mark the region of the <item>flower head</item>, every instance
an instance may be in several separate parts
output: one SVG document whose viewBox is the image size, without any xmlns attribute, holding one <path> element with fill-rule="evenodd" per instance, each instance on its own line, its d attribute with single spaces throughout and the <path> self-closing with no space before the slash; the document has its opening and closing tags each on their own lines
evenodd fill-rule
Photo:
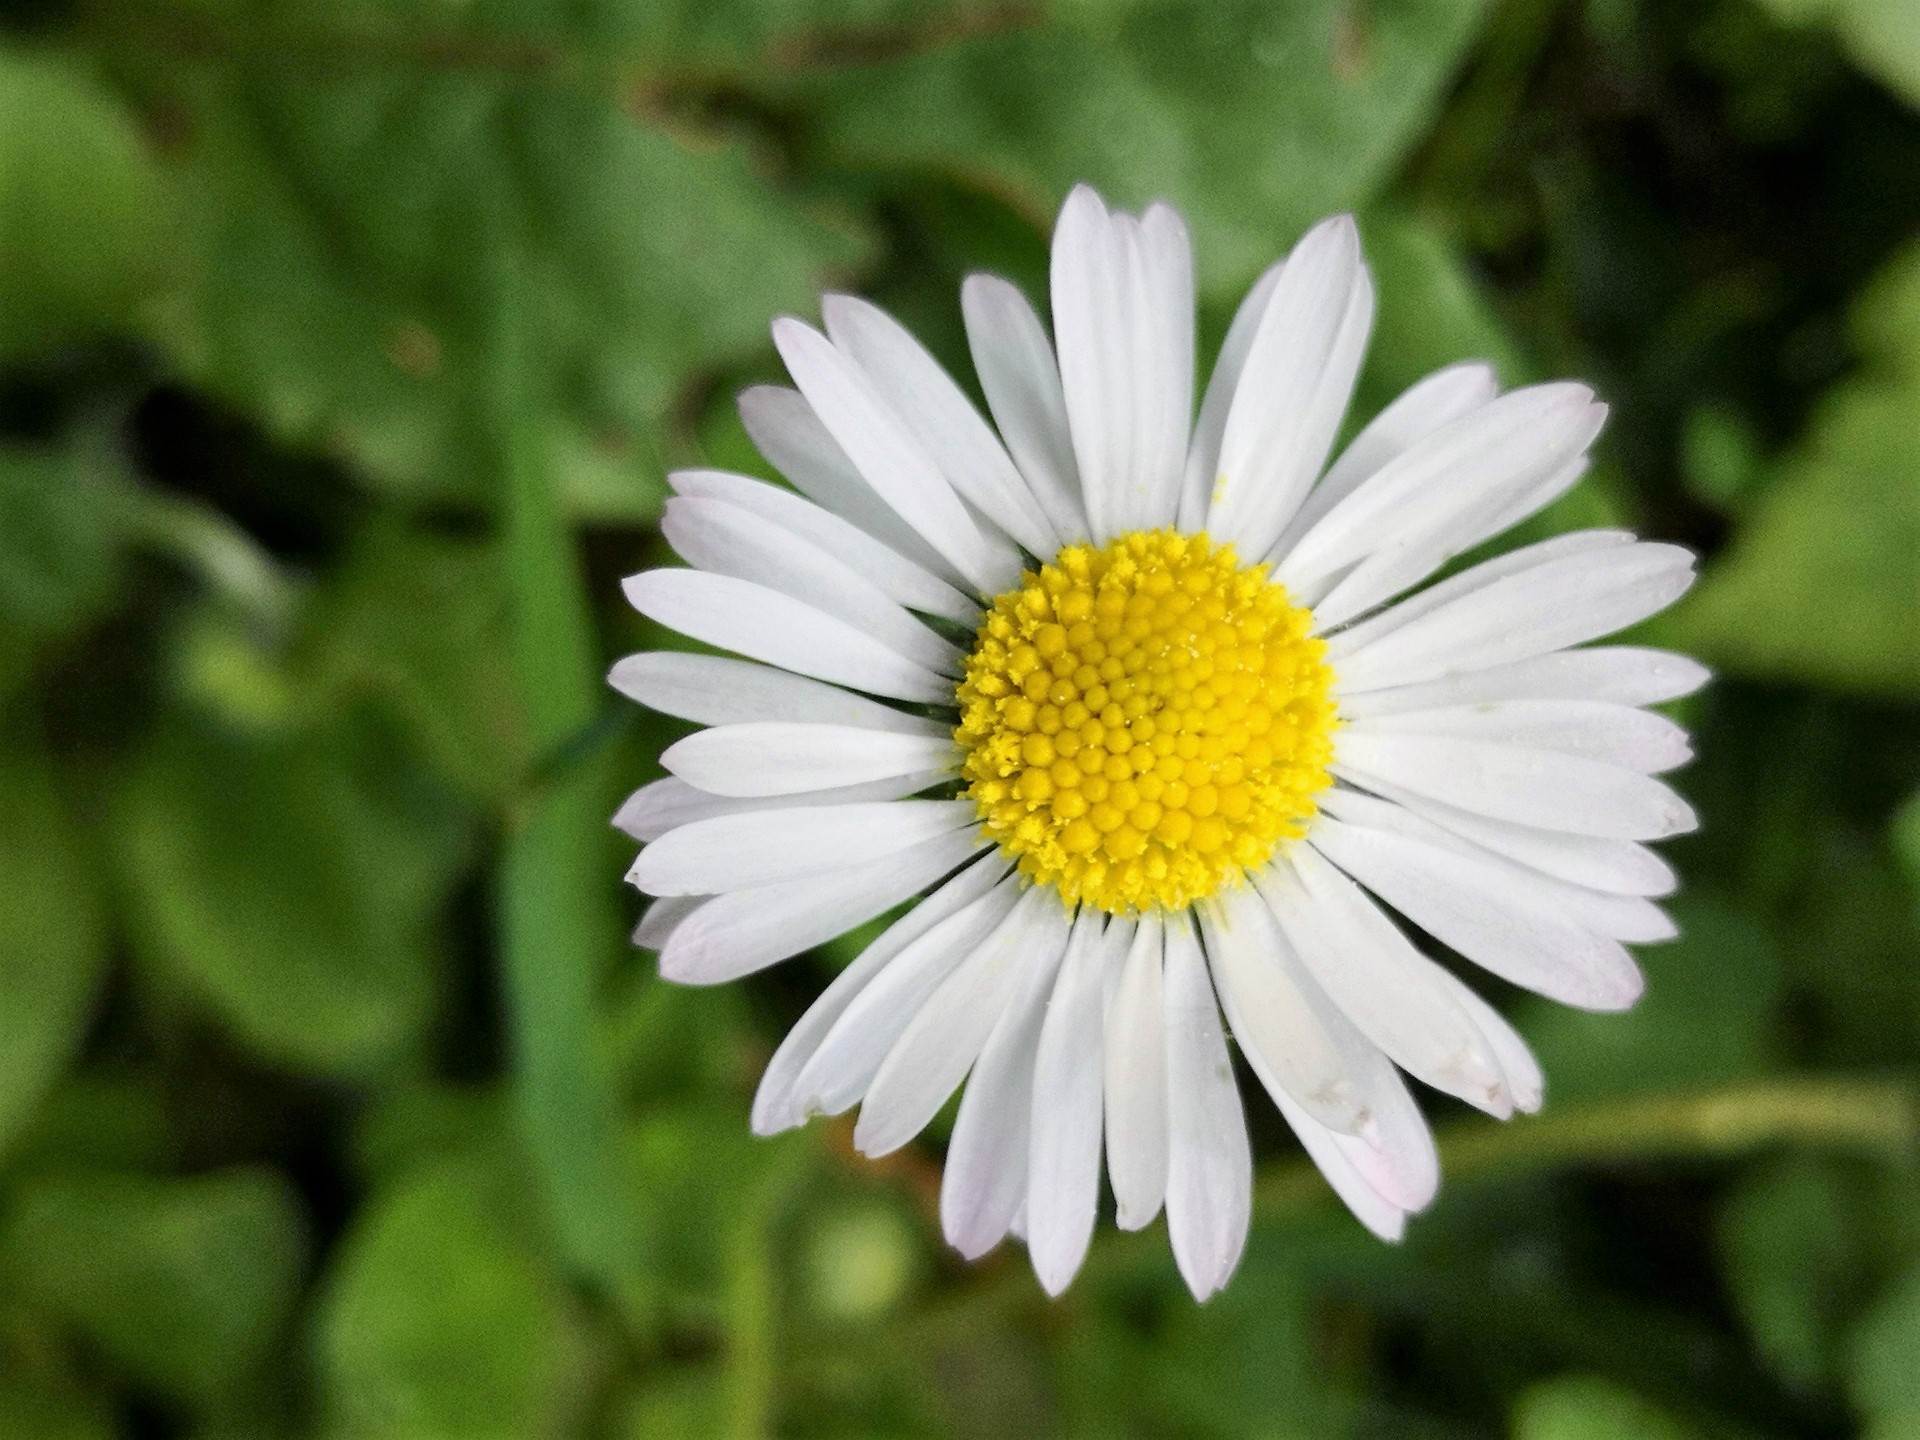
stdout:
<svg viewBox="0 0 1920 1440">
<path fill-rule="evenodd" d="M 1684 733 L 1644 707 L 1691 691 L 1706 675 L 1692 660 L 1642 648 L 1582 646 L 1664 608 L 1692 581 L 1687 552 L 1609 529 L 1564 535 L 1429 581 L 1450 562 L 1538 511 L 1578 482 L 1606 411 L 1577 383 L 1500 392 L 1487 366 L 1458 364 L 1415 384 L 1329 461 L 1366 347 L 1374 295 L 1351 219 L 1325 221 L 1261 278 L 1238 310 L 1195 415 L 1192 263 L 1185 225 L 1168 206 L 1115 214 L 1084 186 L 1064 206 L 1052 244 L 1052 335 L 1017 288 L 975 275 L 961 295 L 974 365 L 993 423 L 904 328 L 864 301 L 828 296 L 824 333 L 783 318 L 773 334 L 798 389 L 756 388 L 740 398 L 749 433 L 797 492 L 718 471 L 677 473 L 662 529 L 688 565 L 629 579 L 630 600 L 653 620 L 738 657 L 645 653 L 619 662 L 612 683 L 648 706 L 705 725 L 662 757 L 671 777 L 642 788 L 616 819 L 646 845 L 629 878 L 655 898 L 635 934 L 672 980 L 710 984 L 743 976 L 913 901 L 826 989 L 768 1064 L 752 1114 L 762 1134 L 861 1105 L 855 1141 L 869 1155 L 905 1145 L 964 1084 L 942 1183 L 943 1228 L 968 1257 L 1019 1234 L 1048 1290 L 1065 1288 L 1090 1243 L 1104 1160 L 1122 1227 L 1143 1227 L 1164 1208 L 1179 1268 L 1198 1297 L 1216 1291 L 1236 1265 L 1248 1227 L 1252 1160 L 1227 1035 L 1348 1207 L 1387 1239 L 1435 1194 L 1438 1158 L 1402 1072 L 1501 1117 L 1540 1105 L 1541 1071 L 1511 1025 L 1411 940 L 1393 913 L 1493 974 L 1575 1006 L 1623 1009 L 1643 985 L 1624 943 L 1669 938 L 1670 869 L 1642 843 L 1692 828 L 1691 810 L 1654 776 L 1689 757 Z"/>
</svg>

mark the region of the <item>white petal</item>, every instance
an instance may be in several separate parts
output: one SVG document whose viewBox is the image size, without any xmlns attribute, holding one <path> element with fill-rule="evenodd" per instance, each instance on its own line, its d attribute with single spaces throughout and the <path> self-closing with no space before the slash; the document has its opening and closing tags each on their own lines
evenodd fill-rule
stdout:
<svg viewBox="0 0 1920 1440">
<path fill-rule="evenodd" d="M 625 657 L 614 665 L 608 679 L 614 689 L 657 711 L 701 724 L 717 725 L 774 720 L 857 726 L 908 734 L 933 734 L 940 728 L 932 722 L 824 683 L 750 661 L 680 652 L 644 652 Z"/>
<path fill-rule="evenodd" d="M 1028 966 L 1020 975 L 1012 995 L 990 1031 L 962 1095 L 948 1147 L 941 1189 L 940 1212 L 944 1236 L 965 1258 L 976 1259 L 1001 1242 L 1027 1204 L 1030 1142 L 1036 1085 L 1036 1055 L 1060 956 L 1049 961 Z"/>
<path fill-rule="evenodd" d="M 1289 257 L 1253 341 L 1227 418 L 1208 517 L 1208 532 L 1237 544 L 1248 559 L 1264 556 L 1285 529 L 1324 464 L 1351 395 L 1372 322 L 1373 293 L 1352 216 L 1340 215 L 1321 223 L 1305 236 Z"/>
<path fill-rule="evenodd" d="M 904 424 L 959 494 L 1033 554 L 1050 558 L 1062 542 L 999 439 L 937 360 L 898 322 L 870 302 L 837 293 L 823 298 L 823 317 L 832 343 L 859 366 L 874 390 Z"/>
<path fill-rule="evenodd" d="M 1234 1036 L 1247 1054 L 1259 1053 L 1274 1081 L 1324 1124 L 1347 1133 L 1359 1130 L 1370 1117 L 1353 1077 L 1359 1055 L 1342 1033 L 1320 988 L 1306 975 L 1258 894 L 1244 886 L 1229 889 L 1197 908 L 1215 984 Z"/>
<path fill-rule="evenodd" d="M 1420 953 L 1369 898 L 1307 843 L 1300 843 L 1275 864 L 1253 878 L 1308 971 L 1359 1030 L 1416 1078 L 1504 1118 L 1512 1109 L 1498 1062 L 1478 1029 L 1446 988 L 1438 965 Z"/>
<path fill-rule="evenodd" d="M 1490 517 L 1508 507 L 1516 496 L 1577 457 L 1600 428 L 1605 408 L 1593 406 L 1591 389 L 1577 384 L 1555 384 L 1515 390 L 1467 413 L 1420 440 L 1360 484 L 1300 537 L 1274 573 L 1290 589 L 1358 561 L 1424 550 L 1450 525 L 1457 531 L 1467 517 Z"/>
<path fill-rule="evenodd" d="M 1667 607 L 1691 585 L 1693 556 L 1679 546 L 1639 543 L 1583 550 L 1495 580 L 1392 629 L 1337 660 L 1343 692 L 1402 685 L 1529 658 L 1612 633 Z"/>
<path fill-rule="evenodd" d="M 926 566 L 901 554 L 843 517 L 803 497 L 761 481 L 721 471 L 698 469 L 670 473 L 669 483 L 677 494 L 723 501 L 746 510 L 797 535 L 842 560 L 901 606 L 976 626 L 982 614 L 977 604 Z"/>
<path fill-rule="evenodd" d="M 1374 777 L 1446 804 L 1513 823 L 1616 839 L 1642 840 L 1663 838 L 1696 828 L 1698 822 L 1690 806 L 1663 783 L 1635 772 L 1553 751 L 1441 737 L 1364 734 L 1349 728 L 1337 736 L 1335 773 L 1369 787 Z"/>
<path fill-rule="evenodd" d="M 787 795 L 941 771 L 952 766 L 956 754 L 951 737 L 894 734 L 847 726 L 757 722 L 706 729 L 671 745 L 661 756 L 661 764 L 675 775 L 710 793 L 739 796 Z"/>
<path fill-rule="evenodd" d="M 1169 1235 L 1178 1267 L 1196 1299 L 1204 1300 L 1222 1287 L 1238 1263 L 1247 1237 L 1251 1212 L 1251 1153 L 1244 1115 L 1204 957 L 1184 913 L 1169 920 L 1166 936 L 1165 968 L 1169 1143 L 1169 1166 L 1166 1201 Z"/>
<path fill-rule="evenodd" d="M 1282 556 L 1337 503 L 1415 443 L 1462 416 L 1492 401 L 1499 389 L 1492 367 L 1479 363 L 1465 363 L 1444 368 L 1420 380 L 1389 404 L 1358 434 L 1310 492 L 1274 550 Z"/>
<path fill-rule="evenodd" d="M 1176 523 L 1193 411 L 1195 310 L 1192 248 L 1185 224 L 1172 208 L 1159 202 L 1123 226 L 1129 254 L 1130 329 L 1136 403 L 1134 426 L 1133 496 L 1125 510 L 1129 528 L 1159 528 Z"/>
<path fill-rule="evenodd" d="M 843 518 L 947 582 L 962 580 L 961 573 L 876 493 L 826 428 L 808 401 L 796 391 L 782 386 L 752 386 L 739 396 L 738 405 L 743 424 L 756 447 L 798 490 L 829 511 Z"/>
<path fill-rule="evenodd" d="M 964 1078 L 1028 966 L 1053 966 L 1064 949 L 1070 924 L 1056 893 L 1045 887 L 1034 887 L 1024 893 L 998 929 L 950 974 L 901 1033 L 867 1090 L 854 1136 L 856 1148 L 871 1157 L 887 1154 L 908 1142 L 929 1122 Z"/>
<path fill-rule="evenodd" d="M 864 373 L 821 334 L 792 317 L 784 317 L 773 325 L 775 343 L 792 376 L 826 428 L 874 492 L 983 594 L 998 593 L 1020 574 L 1020 559 L 1009 547 L 995 544 L 975 523 L 937 465 L 877 393 Z"/>
<path fill-rule="evenodd" d="M 614 816 L 613 824 L 636 840 L 650 842 L 675 829 L 699 820 L 788 808 L 863 803 L 901 799 L 925 789 L 944 778 L 944 769 L 853 785 L 779 796 L 757 797 L 731 797 L 712 794 L 671 776 L 649 783 L 633 793 Z"/>
<path fill-rule="evenodd" d="M 977 823 L 977 808 L 971 801 L 907 800 L 853 805 L 800 806 L 717 817 L 682 826 L 653 841 L 639 856 L 629 878 L 649 894 L 717 894 L 834 873 L 880 862 L 907 848 Z"/>
<path fill-rule="evenodd" d="M 1407 711 L 1396 715 L 1357 719 L 1348 726 L 1348 734 L 1440 736 L 1558 751 L 1649 774 L 1669 771 L 1693 758 L 1685 730 L 1663 716 L 1626 706 L 1583 700 L 1508 700 Z"/>
<path fill-rule="evenodd" d="M 1541 566 L 1553 560 L 1588 551 L 1632 545 L 1635 538 L 1632 532 L 1620 529 L 1597 529 L 1562 534 L 1494 557 L 1424 589 L 1382 611 L 1332 633 L 1329 643 L 1329 658 L 1338 659 L 1359 651 L 1388 633 L 1455 600 L 1474 593 L 1498 580 Z"/>
<path fill-rule="evenodd" d="M 1060 1295 L 1079 1268 L 1091 1238 L 1098 1208 L 1103 1108 L 1103 990 L 1106 955 L 1103 916 L 1091 907 L 1082 907 L 1046 1007 L 1034 1064 L 1032 1125 L 1028 1165 L 1028 1247 L 1037 1276 L 1049 1294 Z"/>
<path fill-rule="evenodd" d="M 1636 842 L 1570 834 L 1500 821 L 1437 802 L 1400 787 L 1377 783 L 1370 787 L 1415 817 L 1529 869 L 1582 888 L 1630 898 L 1671 894 L 1679 885 L 1674 871 L 1656 852 Z M 1615 938 L 1631 938 L 1616 932 Z"/>
<path fill-rule="evenodd" d="M 835 977 L 783 1039 L 763 1073 L 753 1104 L 752 1129 L 758 1135 L 772 1135 L 805 1122 L 809 1111 L 800 1101 L 796 1082 L 838 1020 L 881 971 L 910 944 L 942 922 L 987 894 L 1003 877 L 1010 865 L 997 849 L 980 857 L 896 920 Z M 677 897 L 652 902 L 654 906 L 684 903 Z"/>
<path fill-rule="evenodd" d="M 636 609 L 659 623 L 705 643 L 804 674 L 892 698 L 939 704 L 952 704 L 953 682 L 902 656 L 861 629 L 775 590 L 732 577 L 691 570 L 654 570 L 626 579 L 624 590 Z"/>
<path fill-rule="evenodd" d="M 696 896 L 676 896 L 651 899 L 632 936 L 632 942 L 637 946 L 658 951 L 682 922 L 710 897 Z"/>
<path fill-rule="evenodd" d="M 1021 893 L 1021 882 L 1008 878 L 987 894 L 953 911 L 912 939 L 848 1003 L 831 1025 L 793 1084 L 793 1104 L 803 1113 L 839 1114 L 862 1099 L 889 1051 L 940 984 L 1002 926 Z"/>
<path fill-rule="evenodd" d="M 1003 440 L 1058 535 L 1068 544 L 1086 540 L 1088 531 L 1059 370 L 1046 330 L 1024 295 L 1011 283 L 996 276 L 977 274 L 968 276 L 962 287 L 962 303 L 969 343 L 979 381 Z"/>
<path fill-rule="evenodd" d="M 1220 447 L 1232 403 L 1252 343 L 1286 265 L 1285 259 L 1269 267 L 1249 290 L 1233 317 L 1206 387 L 1190 445 L 1182 491 L 1178 525 L 1183 530 L 1191 531 L 1205 528 L 1208 507 L 1219 468 Z"/>
<path fill-rule="evenodd" d="M 1092 538 L 1102 543 L 1117 533 L 1115 498 L 1129 485 L 1134 397 L 1128 326 L 1129 301 L 1128 262 L 1124 243 L 1098 194 L 1081 184 L 1069 194 L 1056 223 L 1051 249 L 1050 288 L 1063 391 Z"/>
<path fill-rule="evenodd" d="M 1168 1170 L 1167 1060 L 1163 976 L 1164 935 L 1160 918 L 1150 911 L 1139 923 L 1107 1015 L 1105 1050 L 1105 1115 L 1109 1174 L 1116 1202 L 1116 1222 L 1124 1231 L 1142 1229 L 1159 1211 L 1165 1198 Z"/>
<path fill-rule="evenodd" d="M 700 570 L 748 581 L 789 595 L 862 631 L 921 668 L 941 674 L 959 675 L 965 655 L 840 559 L 816 545 L 728 502 L 698 497 L 675 497 L 667 502 L 660 531 L 681 558 Z"/>
<path fill-rule="evenodd" d="M 1506 1019 L 1466 984 L 1448 974 L 1457 999 L 1473 1018 L 1499 1058 L 1516 1110 L 1529 1114 L 1538 1112 L 1544 1100 L 1544 1076 L 1538 1061 L 1525 1041 Z"/>
<path fill-rule="evenodd" d="M 717 895 L 681 922 L 661 949 L 660 968 L 666 978 L 689 984 L 713 984 L 735 979 L 831 939 L 910 898 L 960 865 L 977 847 L 977 835 L 969 830 L 947 834 L 901 849 L 867 865 L 820 876 Z"/>
<path fill-rule="evenodd" d="M 1644 984 L 1632 958 L 1617 941 L 1594 933 L 1552 900 L 1550 891 L 1518 884 L 1494 865 L 1449 851 L 1415 836 L 1335 820 L 1326 815 L 1315 823 L 1312 842 L 1329 859 L 1436 939 L 1502 978 L 1560 1001 L 1587 1009 L 1616 1010 L 1632 1005 Z"/>
<path fill-rule="evenodd" d="M 1507 664 L 1427 682 L 1341 695 L 1340 707 L 1343 717 L 1355 718 L 1458 705 L 1474 705 L 1511 700 L 1582 700 L 1640 707 L 1670 700 L 1697 691 L 1710 677 L 1705 667 L 1685 656 L 1636 647 L 1618 646 L 1556 651 Z"/>
<path fill-rule="evenodd" d="M 1356 1218 L 1377 1237 L 1395 1244 L 1403 1237 L 1407 1211 L 1384 1197 L 1365 1177 L 1357 1164 L 1347 1153 L 1347 1147 L 1363 1143 L 1320 1126 L 1283 1092 L 1274 1096 L 1284 1118 L 1297 1135 L 1312 1161 Z"/>
</svg>

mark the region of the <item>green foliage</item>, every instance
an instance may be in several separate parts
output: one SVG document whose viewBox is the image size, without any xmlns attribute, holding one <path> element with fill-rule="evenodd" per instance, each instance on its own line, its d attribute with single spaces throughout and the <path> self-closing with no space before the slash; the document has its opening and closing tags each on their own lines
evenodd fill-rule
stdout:
<svg viewBox="0 0 1920 1440">
<path fill-rule="evenodd" d="M 0 27 L 0 1436 L 475 1437 L 1134 1435 L 1688 1440 L 1920 1434 L 1920 563 L 1920 24 L 1906 0 L 269 0 L 35 0 Z M 769 1141 L 748 1131 L 751 1091 L 778 1037 L 876 925 L 736 986 L 681 988 L 625 943 L 627 845 L 606 819 L 682 728 L 616 701 L 602 679 L 614 655 L 671 639 L 621 604 L 618 578 L 666 557 L 655 521 L 671 465 L 767 470 L 734 413 L 739 387 L 781 377 L 766 326 L 836 287 L 874 295 L 972 386 L 956 289 L 969 270 L 1006 272 L 1044 307 L 1051 217 L 1080 179 L 1122 203 L 1175 200 L 1198 244 L 1203 360 L 1251 278 L 1324 213 L 1353 209 L 1378 289 L 1377 321 L 1350 428 L 1438 366 L 1487 359 L 1507 384 L 1579 376 L 1613 408 L 1589 481 L 1505 541 L 1620 523 L 1701 551 L 1703 582 L 1647 639 L 1700 650 L 1721 678 L 1683 706 L 1700 758 L 1676 777 L 1705 823 L 1674 850 L 1680 939 L 1641 950 L 1648 994 L 1626 1015 L 1584 1015 L 1482 983 L 1545 1063 L 1547 1110 L 1500 1125 L 1428 1094 L 1448 1178 L 1397 1248 L 1352 1224 L 1249 1082 L 1258 1182 L 1254 1232 L 1235 1282 L 1202 1308 L 1187 1297 L 1158 1223 L 1138 1237 L 1101 1230 L 1070 1294 L 1045 1302 L 1016 1247 L 968 1266 L 939 1237 L 939 1136 L 868 1163 L 837 1120 Z"/>
<path fill-rule="evenodd" d="M 568 1303 L 553 1276 L 474 1185 L 471 1170 L 442 1166 L 406 1177 L 374 1197 L 337 1258 L 317 1320 L 315 1342 L 329 1433 L 344 1437 L 515 1436 L 556 1432 L 571 1401 L 569 1379 L 577 1360 Z"/>
<path fill-rule="evenodd" d="M 69 817 L 43 745 L 15 736 L 0 744 L 0 1154 L 9 1147 L 56 1077 L 65 1070 L 82 1040 L 107 958 L 107 919 L 95 864 Z"/>
<path fill-rule="evenodd" d="M 242 1167 L 200 1176 L 158 1179 L 96 1170 L 38 1176 L 18 1188 L 0 1240 L 0 1266 L 28 1299 L 80 1335 L 139 1386 L 179 1401 L 224 1408 L 285 1343 L 304 1268 L 305 1221 L 290 1183 L 276 1171 Z"/>
<path fill-rule="evenodd" d="M 1681 634 L 1715 660 L 1743 672 L 1896 695 L 1920 692 L 1920 499 L 1920 429 L 1912 422 L 1920 401 L 1920 248 L 1908 248 L 1881 277 L 1856 310 L 1864 356 L 1862 373 L 1829 395 L 1785 471 L 1767 492 L 1726 558 L 1681 615 Z"/>
</svg>

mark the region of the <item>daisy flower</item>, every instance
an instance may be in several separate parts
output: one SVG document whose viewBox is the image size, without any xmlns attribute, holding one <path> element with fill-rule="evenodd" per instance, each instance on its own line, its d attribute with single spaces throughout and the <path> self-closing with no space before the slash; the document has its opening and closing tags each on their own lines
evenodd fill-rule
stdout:
<svg viewBox="0 0 1920 1440">
<path fill-rule="evenodd" d="M 1559 382 L 1501 393 L 1488 366 L 1457 364 L 1415 384 L 1331 457 L 1371 330 L 1374 290 L 1351 217 L 1326 220 L 1260 278 L 1237 312 L 1195 413 L 1194 281 L 1188 232 L 1169 206 L 1118 214 L 1081 186 L 1061 210 L 1051 251 L 1052 334 L 1018 288 L 985 274 L 961 292 L 973 364 L 992 422 L 902 325 L 859 298 L 826 296 L 823 331 L 783 317 L 772 334 L 796 388 L 755 387 L 739 398 L 748 433 L 793 489 L 706 469 L 674 474 L 662 530 L 689 568 L 654 569 L 625 582 L 639 612 L 726 655 L 645 652 L 618 662 L 611 683 L 648 707 L 705 726 L 664 752 L 667 777 L 636 792 L 615 822 L 645 845 L 628 878 L 653 899 L 635 935 L 670 980 L 728 982 L 899 911 L 817 998 L 768 1063 L 751 1115 L 763 1135 L 860 1105 L 854 1143 L 876 1157 L 910 1142 L 958 1092 L 940 1204 L 946 1238 L 969 1258 L 1019 1235 L 1045 1288 L 1061 1292 L 1087 1253 L 1106 1168 L 1121 1228 L 1144 1227 L 1164 1208 L 1178 1268 L 1200 1299 L 1226 1283 L 1249 1230 L 1252 1157 L 1228 1036 L 1334 1189 L 1367 1227 L 1392 1240 L 1436 1192 L 1437 1154 L 1406 1075 L 1502 1118 L 1539 1107 L 1543 1076 L 1520 1035 L 1408 932 L 1420 933 L 1509 982 L 1593 1011 L 1629 1007 L 1644 983 L 1624 943 L 1668 939 L 1672 871 L 1644 844 L 1693 827 L 1689 806 L 1655 777 L 1690 757 L 1684 731 L 1643 707 L 1693 691 L 1706 673 L 1690 659 L 1637 647 L 1580 647 L 1662 610 L 1691 583 L 1691 555 L 1614 529 L 1565 534 L 1434 579 L 1450 562 L 1540 510 L 1579 481 L 1606 413 L 1586 385 Z"/>
</svg>

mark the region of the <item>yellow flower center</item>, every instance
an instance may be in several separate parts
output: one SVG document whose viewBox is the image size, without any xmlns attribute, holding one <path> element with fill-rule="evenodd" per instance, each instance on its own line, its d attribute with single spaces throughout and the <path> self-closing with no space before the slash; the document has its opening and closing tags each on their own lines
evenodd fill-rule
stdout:
<svg viewBox="0 0 1920 1440">
<path fill-rule="evenodd" d="M 1324 643 L 1309 634 L 1310 617 L 1260 566 L 1240 567 L 1232 545 L 1215 546 L 1208 536 L 1162 531 L 1127 533 L 1103 547 L 1073 545 L 992 603 L 959 683 L 961 773 L 988 832 L 1032 880 L 1115 914 L 1182 907 L 1217 892 L 1268 860 L 1282 842 L 1302 834 L 1327 784 L 1335 711 Z"/>
</svg>

